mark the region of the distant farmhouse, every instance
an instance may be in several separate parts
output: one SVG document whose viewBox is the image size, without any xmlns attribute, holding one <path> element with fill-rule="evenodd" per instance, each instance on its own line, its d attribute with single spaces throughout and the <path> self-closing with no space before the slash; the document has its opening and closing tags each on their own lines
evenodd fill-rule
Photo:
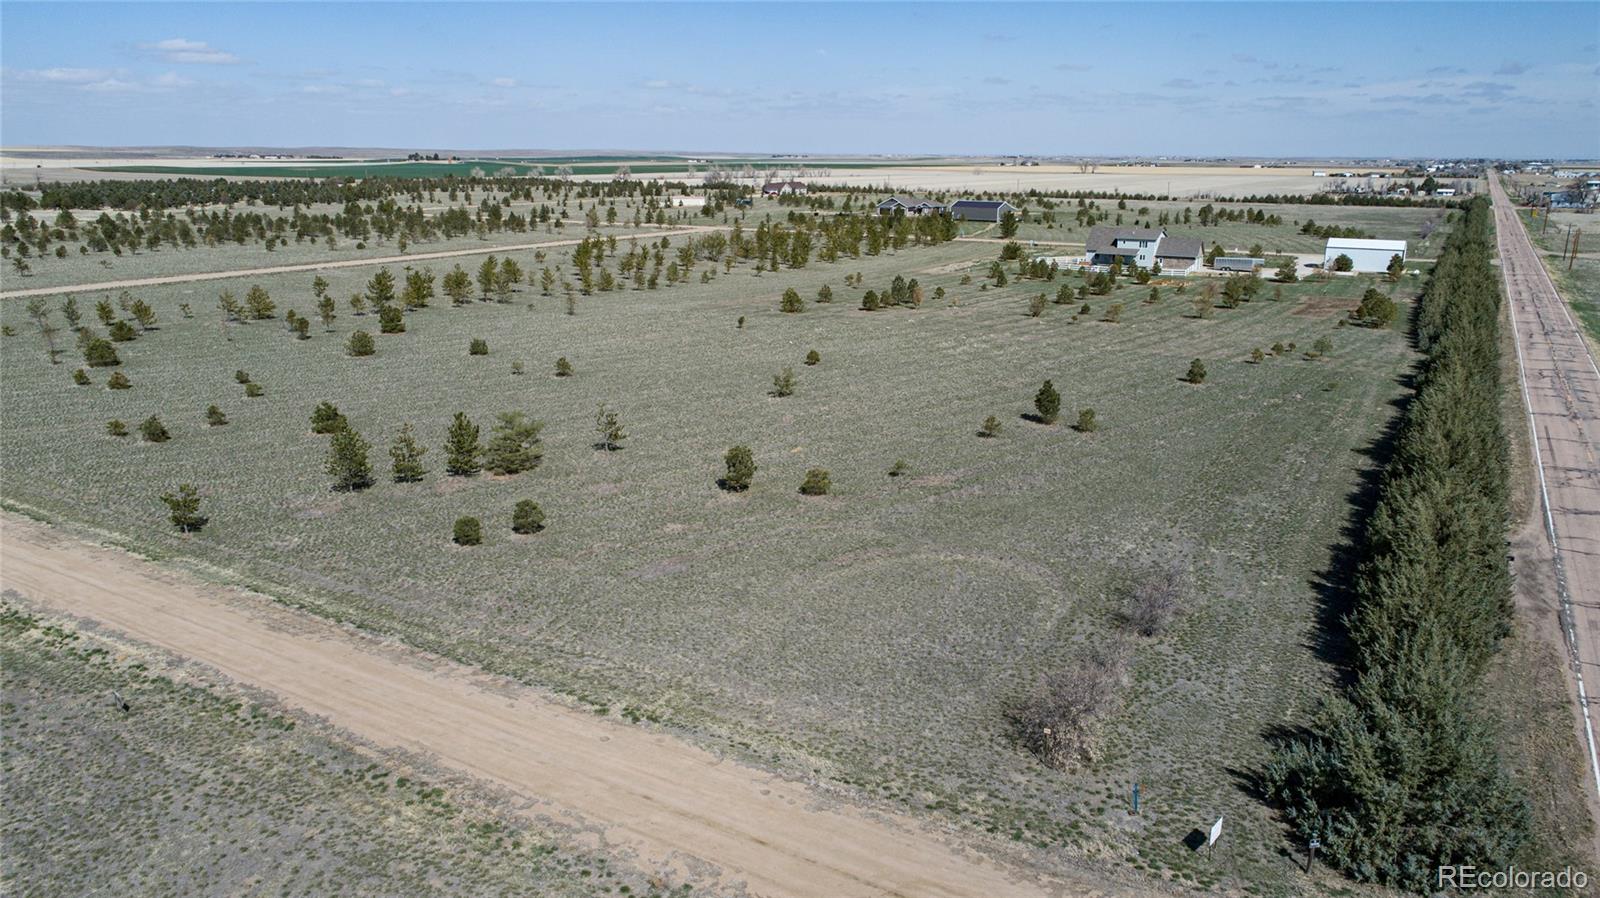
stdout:
<svg viewBox="0 0 1600 898">
<path fill-rule="evenodd" d="M 1004 201 L 958 200 L 949 207 L 950 215 L 958 221 L 999 222 L 1006 212 L 1017 213 L 1019 209 Z"/>
<path fill-rule="evenodd" d="M 784 195 L 804 195 L 808 193 L 807 185 L 803 182 L 790 180 L 791 181 L 768 182 L 761 187 L 762 196 L 773 197 Z"/>
<path fill-rule="evenodd" d="M 933 200 L 920 198 L 909 195 L 894 195 L 877 204 L 877 210 L 879 214 L 886 215 L 892 214 L 897 211 L 902 211 L 906 214 L 915 215 L 944 213 L 947 209 L 946 204 Z"/>
<path fill-rule="evenodd" d="M 1352 260 L 1354 272 L 1380 273 L 1385 272 L 1393 257 L 1397 255 L 1404 261 L 1407 253 L 1407 242 L 1402 240 L 1342 238 L 1328 238 L 1325 249 L 1323 265 L 1324 270 L 1334 270 L 1336 259 L 1342 254 Z"/>
<path fill-rule="evenodd" d="M 1119 262 L 1125 267 L 1153 268 L 1158 261 L 1163 274 L 1181 275 L 1199 272 L 1204 253 L 1204 242 L 1197 238 L 1169 236 L 1164 228 L 1155 229 L 1128 227 L 1096 226 L 1091 229 L 1086 241 L 1084 263 L 1092 267 L 1107 266 Z"/>
</svg>

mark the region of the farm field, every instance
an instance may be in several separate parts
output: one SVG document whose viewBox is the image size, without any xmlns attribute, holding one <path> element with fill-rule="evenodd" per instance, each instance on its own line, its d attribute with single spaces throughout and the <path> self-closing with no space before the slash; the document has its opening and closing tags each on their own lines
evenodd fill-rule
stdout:
<svg viewBox="0 0 1600 898">
<path fill-rule="evenodd" d="M 662 726 L 837 790 L 1014 838 L 1064 862 L 1117 863 L 1187 883 L 1252 882 L 1269 894 L 1287 892 L 1293 871 L 1277 857 L 1277 826 L 1240 779 L 1265 759 L 1264 729 L 1305 715 L 1331 675 L 1315 652 L 1331 562 L 1372 459 L 1366 453 L 1394 413 L 1413 354 L 1402 331 L 1335 326 L 1374 279 L 1343 278 L 1264 288 L 1258 300 L 1201 320 L 1190 302 L 1203 285 L 1119 288 L 1073 320 L 1078 301 L 1027 316 L 1028 298 L 1061 284 L 1021 280 L 980 290 L 995 245 L 958 242 L 757 275 L 743 265 L 704 283 L 578 297 L 575 314 L 526 285 L 508 303 L 436 304 L 407 314 L 407 333 L 377 336 L 377 355 L 352 359 L 342 348 L 353 329 L 377 330 L 375 317 L 348 313 L 297 342 L 274 320 L 220 328 L 214 293 L 263 285 L 284 309 L 310 294 L 310 273 L 137 291 L 158 313 L 159 327 L 118 348 L 131 389 L 107 391 L 105 368 L 75 387 L 76 353 L 52 367 L 20 302 L 0 304 L 7 335 L 0 360 L 3 496 L 15 506 L 98 524 L 152 553 L 196 556 L 318 612 L 571 695 L 602 712 Z M 1047 769 L 1013 744 L 1005 713 L 1042 675 L 1117 632 L 1122 590 L 1143 571 L 1172 562 L 1186 570 L 1195 598 L 1169 636 L 1139 640 L 1125 697 L 1097 761 L 1064 774 Z M 458 410 L 488 431 L 497 413 L 518 410 L 545 423 L 543 464 L 519 476 L 445 477 L 444 429 Z M 329 400 L 372 445 L 378 484 L 360 493 L 333 493 L 324 470 L 328 438 L 310 433 L 310 411 Z M 921 308 L 864 312 L 843 275 L 858 271 L 878 290 L 896 276 L 917 277 L 930 298 Z M 156 496 L 185 481 L 201 486 L 210 523 L 196 535 L 174 533 Z M 1044 378 L 1061 389 L 1066 420 L 1094 407 L 1102 429 L 1090 434 L 1022 419 Z M 386 448 L 408 421 L 429 451 L 424 483 L 389 483 Z M 1190 852 L 1183 839 L 1222 812 L 1241 835 L 1228 869 Z M 748 493 L 718 491 L 724 450 L 745 443 L 759 466 Z M 173 434 L 166 444 L 105 435 L 108 419 L 137 423 L 155 413 Z M 595 411 L 605 402 L 629 433 L 620 452 L 595 450 Z M 512 534 L 511 507 L 534 498 L 548 515 L 543 533 Z M 483 546 L 453 546 L 450 524 L 464 514 L 483 519 Z M 333 297 L 359 292 L 372 269 L 328 271 Z M 796 489 L 808 467 L 831 471 L 832 495 L 804 497 Z M 794 396 L 768 396 L 774 373 L 795 369 Z M 1142 783 L 1146 812 L 1135 819 L 1123 806 L 1133 781 Z M 802 314 L 777 311 L 785 287 L 809 300 Z M 1210 370 L 1203 386 L 1179 381 L 1196 357 Z M 1250 353 L 1278 342 L 1299 347 L 1251 364 Z M 245 370 L 265 395 L 247 399 L 234 371 Z M 1319 337 L 1334 342 L 1328 358 L 1302 357 Z M 975 435 L 988 414 L 1004 424 L 994 439 Z M 219 405 L 231 423 L 206 427 L 209 404 Z M 1418 287 L 1410 277 L 1395 292 L 1403 308 Z M 553 377 L 557 357 L 569 359 L 575 376 Z M 1113 302 L 1123 305 L 1120 323 L 1100 321 Z M 827 284 L 836 302 L 809 302 Z"/>
<path fill-rule="evenodd" d="M 271 707 L 133 645 L 31 615 L 6 600 L 0 604 L 0 718 L 7 788 L 0 792 L 0 876 L 17 898 L 74 894 L 167 894 L 180 883 L 186 894 L 328 895 L 358 884 L 362 895 L 410 896 L 447 890 L 461 894 L 599 896 L 624 886 L 637 895 L 659 895 L 647 877 L 599 857 L 564 848 L 546 832 L 492 812 L 471 789 L 323 734 L 319 725 L 283 716 Z"/>
</svg>

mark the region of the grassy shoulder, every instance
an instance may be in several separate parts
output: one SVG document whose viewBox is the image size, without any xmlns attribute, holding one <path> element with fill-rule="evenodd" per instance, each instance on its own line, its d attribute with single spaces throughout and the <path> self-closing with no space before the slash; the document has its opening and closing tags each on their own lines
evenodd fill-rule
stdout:
<svg viewBox="0 0 1600 898">
<path fill-rule="evenodd" d="M 1519 213 L 1535 245 L 1543 254 L 1543 261 L 1558 290 L 1580 320 L 1592 340 L 1600 342 L 1600 228 L 1591 216 L 1556 210 L 1548 224 L 1532 210 L 1520 209 Z M 1573 239 L 1577 242 L 1577 254 L 1564 260 L 1564 247 L 1570 249 Z M 1582 233 L 1587 226 L 1591 233 Z"/>
<path fill-rule="evenodd" d="M 8 601 L 0 605 L 0 753 L 6 787 L 0 791 L 0 878 L 17 898 L 74 894 L 311 896 L 355 892 L 371 896 L 664 895 L 668 887 L 592 854 L 570 849 L 527 822 L 490 813 L 470 791 L 435 782 L 392 760 L 378 758 L 186 670 L 165 668 L 161 659 L 99 635 L 32 616 Z"/>
</svg>

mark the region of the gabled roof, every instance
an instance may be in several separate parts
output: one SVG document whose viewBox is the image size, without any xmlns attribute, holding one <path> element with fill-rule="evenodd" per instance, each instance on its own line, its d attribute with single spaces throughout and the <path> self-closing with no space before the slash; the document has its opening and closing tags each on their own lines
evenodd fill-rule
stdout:
<svg viewBox="0 0 1600 898">
<path fill-rule="evenodd" d="M 1086 242 L 1086 249 L 1089 254 L 1099 253 L 1104 254 L 1112 251 L 1115 240 L 1153 240 L 1159 238 L 1162 232 L 1160 229 L 1154 229 L 1127 227 L 1096 226 L 1090 229 Z"/>
<path fill-rule="evenodd" d="M 909 208 L 923 205 L 943 207 L 945 205 L 937 201 L 917 197 L 910 195 L 900 195 L 896 194 L 889 197 L 878 204 L 880 208 L 886 205 L 897 204 Z"/>
<path fill-rule="evenodd" d="M 1203 242 L 1200 238 L 1168 236 L 1161 240 L 1157 247 L 1156 257 L 1161 258 L 1179 258 L 1192 259 L 1200 257 L 1203 253 Z"/>
<path fill-rule="evenodd" d="M 797 190 L 806 189 L 806 184 L 800 181 L 791 180 L 787 181 L 768 182 L 761 188 L 765 192 L 776 191 L 784 189 Z"/>
<path fill-rule="evenodd" d="M 1006 201 L 972 200 L 958 200 L 951 204 L 952 210 L 959 208 L 971 208 L 998 209 L 1002 207 L 1016 208 Z"/>
</svg>

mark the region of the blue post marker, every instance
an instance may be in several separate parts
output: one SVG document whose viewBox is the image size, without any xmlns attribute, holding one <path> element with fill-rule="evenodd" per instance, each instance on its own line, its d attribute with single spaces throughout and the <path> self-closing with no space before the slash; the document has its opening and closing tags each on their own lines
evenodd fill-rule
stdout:
<svg viewBox="0 0 1600 898">
<path fill-rule="evenodd" d="M 1132 791 L 1132 810 L 1134 815 L 1138 815 L 1140 811 L 1140 784 L 1135 781 Z"/>
</svg>

